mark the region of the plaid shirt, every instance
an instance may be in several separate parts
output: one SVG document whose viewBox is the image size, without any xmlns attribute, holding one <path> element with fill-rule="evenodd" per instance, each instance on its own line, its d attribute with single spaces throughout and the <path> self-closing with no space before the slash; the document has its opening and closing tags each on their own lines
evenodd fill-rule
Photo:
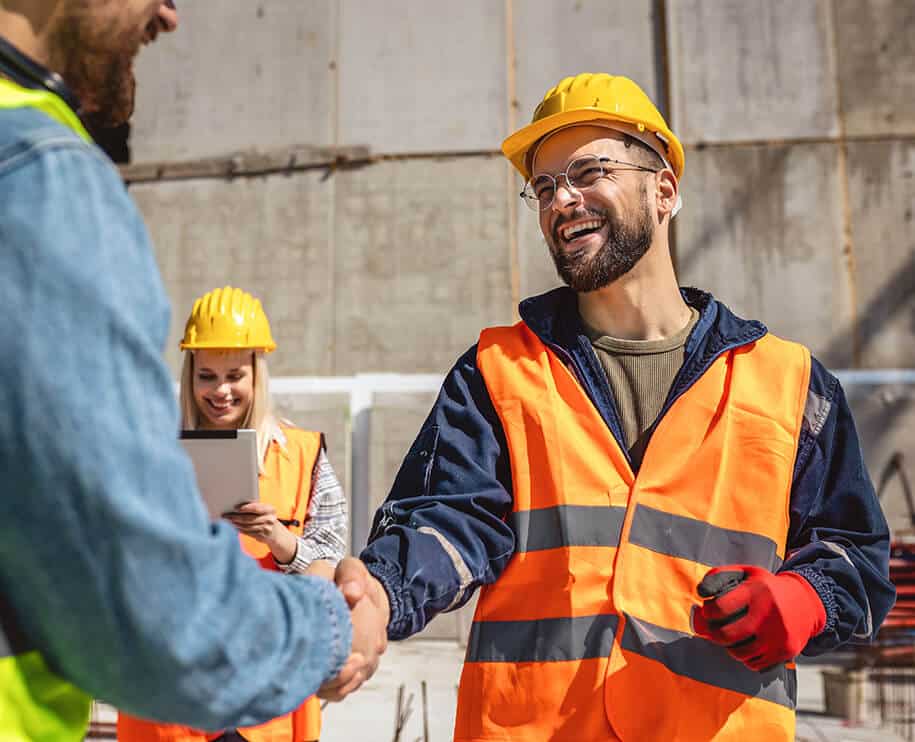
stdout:
<svg viewBox="0 0 915 742">
<path fill-rule="evenodd" d="M 296 555 L 289 564 L 276 563 L 284 573 L 303 573 L 314 560 L 327 560 L 335 564 L 342 559 L 346 552 L 347 524 L 347 508 L 343 489 L 323 449 L 316 464 L 312 480 L 312 494 L 307 517 L 302 535 L 298 539 Z"/>
</svg>

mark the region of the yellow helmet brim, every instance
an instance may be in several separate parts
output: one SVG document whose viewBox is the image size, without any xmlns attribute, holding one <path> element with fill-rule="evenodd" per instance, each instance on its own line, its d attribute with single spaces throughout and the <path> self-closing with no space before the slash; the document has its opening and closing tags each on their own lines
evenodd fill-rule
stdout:
<svg viewBox="0 0 915 742">
<path fill-rule="evenodd" d="M 179 346 L 181 350 L 236 350 L 250 350 L 254 352 L 262 352 L 266 354 L 273 352 L 277 347 L 275 343 L 269 345 L 259 346 L 253 346 L 245 344 L 230 346 L 223 343 L 215 343 L 197 342 L 191 343 L 185 342 L 181 342 Z"/>
<path fill-rule="evenodd" d="M 641 129 L 647 129 L 640 119 L 623 115 L 612 115 L 602 108 L 583 107 L 553 114 L 533 122 L 506 138 L 502 144 L 502 151 L 526 181 L 532 176 L 527 161 L 527 155 L 531 148 L 544 137 L 553 132 L 571 125 L 602 121 L 617 122 Z M 667 128 L 663 127 L 653 132 L 667 144 L 665 157 L 670 163 L 676 177 L 680 179 L 683 173 L 685 159 L 682 146 L 676 136 Z"/>
</svg>

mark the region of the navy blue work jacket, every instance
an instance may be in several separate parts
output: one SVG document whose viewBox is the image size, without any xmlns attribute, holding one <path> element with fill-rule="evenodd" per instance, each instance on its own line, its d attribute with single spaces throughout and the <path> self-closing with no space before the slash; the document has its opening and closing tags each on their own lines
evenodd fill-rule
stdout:
<svg viewBox="0 0 915 742">
<path fill-rule="evenodd" d="M 459 359 L 447 376 L 431 412 L 401 466 L 389 496 L 375 516 L 369 544 L 360 556 L 387 590 L 391 603 L 390 638 L 401 639 L 420 631 L 437 613 L 461 607 L 478 586 L 495 582 L 514 553 L 514 534 L 505 520 L 513 507 L 508 445 L 476 361 L 476 345 Z M 780 570 L 800 573 L 812 584 L 826 607 L 827 625 L 805 648 L 805 654 L 817 655 L 849 642 L 869 642 L 894 603 L 895 590 L 888 578 L 889 530 L 864 463 L 850 409 L 838 380 L 814 358 L 792 484 L 787 556 Z M 582 326 L 575 294 L 565 287 L 521 302 L 520 317 L 573 371 L 625 453 L 627 449 L 609 384 Z M 687 341 L 684 362 L 674 381 L 658 420 L 722 353 L 760 339 L 768 330 L 760 322 L 741 319 L 706 292 L 683 288 L 683 298 L 701 314 Z"/>
</svg>

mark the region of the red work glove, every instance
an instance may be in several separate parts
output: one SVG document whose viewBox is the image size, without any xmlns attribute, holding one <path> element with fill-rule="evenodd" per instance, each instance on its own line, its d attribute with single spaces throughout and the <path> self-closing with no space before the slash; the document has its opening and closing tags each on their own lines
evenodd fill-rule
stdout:
<svg viewBox="0 0 915 742">
<path fill-rule="evenodd" d="M 696 634 L 725 647 L 731 655 L 755 671 L 763 671 L 797 656 L 811 639 L 822 631 L 826 622 L 825 608 L 815 589 L 800 575 L 790 572 L 775 574 L 756 566 L 733 565 L 711 569 L 697 588 L 701 597 L 708 598 L 693 610 L 693 627 Z"/>
</svg>

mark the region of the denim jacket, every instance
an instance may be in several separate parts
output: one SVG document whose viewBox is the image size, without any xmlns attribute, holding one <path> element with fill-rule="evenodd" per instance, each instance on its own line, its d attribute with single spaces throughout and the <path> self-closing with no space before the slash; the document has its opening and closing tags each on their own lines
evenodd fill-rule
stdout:
<svg viewBox="0 0 915 742">
<path fill-rule="evenodd" d="M 505 519 L 512 507 L 512 484 L 506 439 L 476 361 L 476 345 L 463 355 L 446 377 L 436 403 L 401 466 L 388 499 L 375 516 L 370 541 L 361 556 L 388 591 L 391 604 L 390 637 L 396 639 L 417 633 L 438 613 L 463 606 L 477 587 L 495 582 L 514 553 L 514 536 Z M 790 496 L 790 522 L 786 559 L 780 569 L 800 573 L 812 584 L 826 608 L 826 628 L 805 647 L 805 654 L 817 655 L 851 641 L 870 641 L 894 602 L 895 591 L 888 579 L 889 537 L 887 525 L 866 471 L 849 407 L 837 379 L 814 358 Z M 521 319 L 572 370 L 625 453 L 622 431 L 609 384 L 581 324 L 576 296 L 570 289 L 562 288 L 521 302 Z M 683 288 L 684 299 L 701 313 L 685 347 L 685 360 L 672 385 L 658 420 L 722 353 L 757 340 L 768 331 L 761 323 L 740 319 L 705 292 Z"/>
<path fill-rule="evenodd" d="M 241 551 L 236 531 L 227 522 L 211 523 L 196 489 L 194 472 L 177 439 L 179 419 L 171 378 L 161 356 L 169 326 L 169 309 L 144 225 L 118 174 L 100 150 L 34 108 L 0 109 L 0 349 L 0 590 L 14 610 L 18 624 L 56 672 L 85 691 L 139 716 L 209 729 L 256 724 L 292 710 L 341 668 L 349 651 L 351 630 L 348 606 L 331 583 L 319 578 L 264 571 Z"/>
</svg>

